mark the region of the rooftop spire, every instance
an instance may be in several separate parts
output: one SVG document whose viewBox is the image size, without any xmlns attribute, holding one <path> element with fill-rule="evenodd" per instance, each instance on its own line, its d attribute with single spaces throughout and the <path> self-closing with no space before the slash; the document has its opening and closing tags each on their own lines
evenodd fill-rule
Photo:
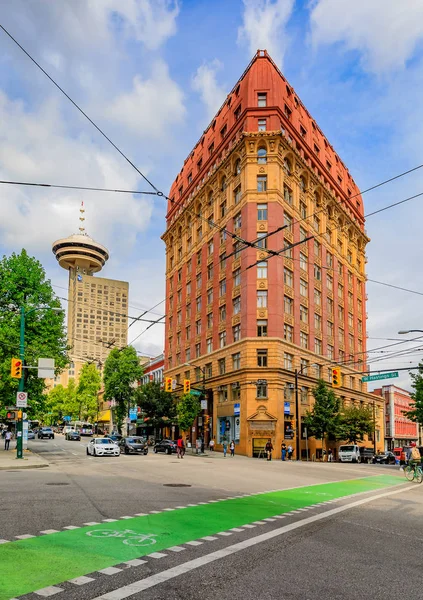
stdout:
<svg viewBox="0 0 423 600">
<path fill-rule="evenodd" d="M 84 223 L 85 219 L 84 214 L 85 213 L 84 204 L 82 200 L 80 211 L 79 211 L 81 216 L 79 218 L 81 224 L 79 228 L 81 235 L 85 235 L 85 230 Z"/>
</svg>

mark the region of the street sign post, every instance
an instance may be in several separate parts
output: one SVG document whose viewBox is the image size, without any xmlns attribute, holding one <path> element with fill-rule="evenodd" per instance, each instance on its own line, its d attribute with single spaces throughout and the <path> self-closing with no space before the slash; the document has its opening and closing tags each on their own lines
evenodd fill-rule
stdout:
<svg viewBox="0 0 423 600">
<path fill-rule="evenodd" d="M 26 392 L 18 391 L 16 397 L 16 406 L 20 408 L 25 408 L 27 407 L 27 403 L 28 395 Z"/>
<path fill-rule="evenodd" d="M 55 360 L 50 358 L 38 358 L 38 378 L 47 378 L 51 379 L 54 378 Z"/>
<path fill-rule="evenodd" d="M 368 382 L 385 379 L 389 379 L 399 377 L 399 372 L 389 372 L 387 373 L 383 373 L 375 375 L 370 375 L 362 377 L 362 382 Z"/>
</svg>

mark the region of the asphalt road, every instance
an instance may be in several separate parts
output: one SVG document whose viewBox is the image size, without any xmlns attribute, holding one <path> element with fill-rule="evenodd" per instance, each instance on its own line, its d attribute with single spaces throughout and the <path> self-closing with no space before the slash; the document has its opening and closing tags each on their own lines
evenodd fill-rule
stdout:
<svg viewBox="0 0 423 600">
<path fill-rule="evenodd" d="M 125 526 L 124 517 L 133 530 L 140 524 L 133 515 L 146 514 L 151 529 L 155 519 L 168 519 L 168 536 L 176 535 L 185 519 L 187 530 L 212 526 L 213 514 L 188 512 L 221 509 L 222 533 L 190 538 L 198 542 L 183 541 L 143 560 L 142 548 L 133 550 L 142 560 L 122 561 L 121 549 L 113 562 L 113 542 L 128 550 L 121 539 L 110 540 L 111 566 L 103 571 L 80 571 L 88 580 L 65 582 L 50 590 L 26 594 L 22 598 L 33 600 L 52 594 L 72 600 L 119 600 L 123 598 L 203 600 L 272 599 L 296 600 L 406 598 L 410 600 L 421 598 L 420 574 L 423 537 L 423 487 L 390 477 L 399 474 L 398 469 L 379 466 L 267 462 L 240 457 L 223 459 L 220 455 L 206 458 L 190 456 L 179 462 L 175 456 L 153 455 L 91 458 L 86 455 L 87 439 L 69 443 L 60 435 L 54 440 L 37 440 L 28 442 L 31 448 L 49 461 L 50 468 L 25 471 L 5 471 L 1 472 L 0 541 L 32 536 L 36 551 L 28 555 L 28 569 L 37 560 L 38 544 L 54 544 L 52 532 L 83 528 L 81 535 L 85 535 L 84 523 L 96 523 L 111 529 Z M 226 516 L 236 520 L 243 507 L 230 511 L 231 498 L 238 497 L 250 510 L 264 511 L 266 496 L 249 495 L 276 489 L 287 489 L 293 498 L 300 498 L 300 491 L 288 489 L 310 485 L 303 498 L 321 496 L 322 501 L 334 497 L 333 504 L 310 505 L 305 501 L 300 509 L 257 523 L 246 519 L 241 526 L 231 527 L 224 523 Z M 360 491 L 354 487 L 373 480 L 376 474 L 392 480 L 384 487 Z M 22 557 L 31 550 L 22 546 Z M 14 545 L 5 542 L 0 551 Z M 82 548 L 75 541 L 75 554 Z M 267 506 L 275 502 L 270 494 Z M 349 491 L 342 491 L 345 480 Z M 47 568 L 40 563 L 40 572 Z"/>
</svg>

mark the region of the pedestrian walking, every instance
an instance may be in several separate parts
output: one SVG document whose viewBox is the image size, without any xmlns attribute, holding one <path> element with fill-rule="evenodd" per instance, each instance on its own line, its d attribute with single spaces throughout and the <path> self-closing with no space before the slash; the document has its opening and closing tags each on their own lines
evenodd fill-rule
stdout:
<svg viewBox="0 0 423 600">
<path fill-rule="evenodd" d="M 227 441 L 223 441 L 222 445 L 223 449 L 223 453 L 225 459 L 226 458 L 227 452 Z"/>
<path fill-rule="evenodd" d="M 212 453 L 214 451 L 215 443 L 214 439 L 211 439 L 209 443 L 209 448 Z"/>
<path fill-rule="evenodd" d="M 233 439 L 230 444 L 230 453 L 231 457 L 234 457 L 235 451 L 235 443 Z"/>
<path fill-rule="evenodd" d="M 272 459 L 272 457 L 273 445 L 270 438 L 269 437 L 267 444 L 266 442 L 265 448 L 267 456 L 267 461 L 271 461 Z"/>
<path fill-rule="evenodd" d="M 284 461 L 286 460 L 286 455 L 287 451 L 285 442 L 282 442 L 281 449 L 281 460 Z"/>
<path fill-rule="evenodd" d="M 185 445 L 182 437 L 181 434 L 178 438 L 177 443 L 177 457 L 182 459 L 184 457 L 185 451 Z"/>
<path fill-rule="evenodd" d="M 4 448 L 5 450 L 9 450 L 10 445 L 10 441 L 12 437 L 12 434 L 10 430 L 7 430 L 5 436 L 5 444 Z"/>
<path fill-rule="evenodd" d="M 288 460 L 292 460 L 293 450 L 293 448 L 291 444 L 290 444 L 287 449 L 288 456 Z"/>
<path fill-rule="evenodd" d="M 329 448 L 328 451 L 328 462 L 332 462 L 333 460 L 333 453 L 331 448 Z"/>
<path fill-rule="evenodd" d="M 201 454 L 204 454 L 205 446 L 204 437 L 202 437 L 201 440 Z"/>
</svg>

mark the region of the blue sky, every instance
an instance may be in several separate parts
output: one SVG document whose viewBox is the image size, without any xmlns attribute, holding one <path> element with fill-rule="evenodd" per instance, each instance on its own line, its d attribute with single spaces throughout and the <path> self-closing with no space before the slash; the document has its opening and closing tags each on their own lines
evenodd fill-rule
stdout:
<svg viewBox="0 0 423 600">
<path fill-rule="evenodd" d="M 259 47 L 269 51 L 363 189 L 422 162 L 423 6 L 420 0 L 389 2 L 385 0 L 212 0 L 104 0 L 100 2 L 32 0 L 2 0 L 2 23 L 165 194 L 190 150 Z M 0 186 L 0 254 L 8 254 L 24 247 L 42 261 L 54 285 L 67 287 L 66 273 L 60 269 L 51 253 L 51 242 L 78 230 L 78 205 L 85 200 L 87 232 L 110 249 L 111 257 L 103 275 L 130 281 L 130 314 L 152 306 L 164 298 L 164 247 L 160 237 L 164 230 L 164 200 L 107 194 L 24 189 Z M 0 174 L 3 179 L 137 189 L 148 189 L 134 170 L 115 152 L 4 34 L 0 31 Z M 368 278 L 423 292 L 420 274 L 422 201 L 418 199 L 368 219 Z M 423 308 L 419 296 L 368 283 L 369 349 L 389 343 L 375 338 L 398 338 L 397 330 L 423 327 Z M 363 196 L 366 213 L 423 190 L 423 169 Z M 162 351 L 164 326 L 158 324 L 138 339 L 136 348 L 150 355 Z M 416 365 L 422 353 L 379 362 L 380 368 Z M 396 381 L 408 386 L 407 374 Z M 133 338 L 143 329 L 134 325 Z"/>
</svg>

